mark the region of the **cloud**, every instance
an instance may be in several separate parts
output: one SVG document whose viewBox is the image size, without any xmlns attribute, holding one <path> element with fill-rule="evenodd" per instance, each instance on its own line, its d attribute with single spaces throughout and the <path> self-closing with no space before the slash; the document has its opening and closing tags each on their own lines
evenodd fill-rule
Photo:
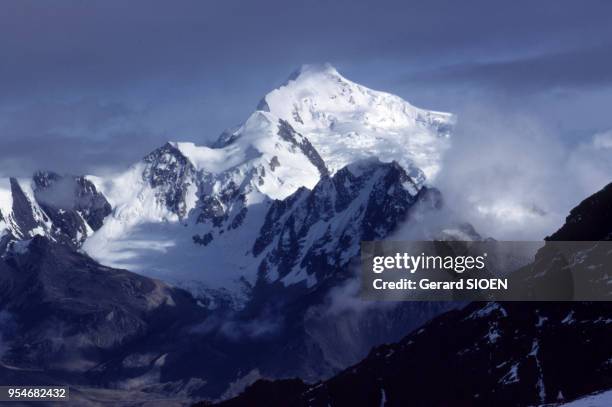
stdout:
<svg viewBox="0 0 612 407">
<path fill-rule="evenodd" d="M 501 60 L 480 62 L 469 62 L 447 66 L 414 74 L 408 77 L 409 81 L 417 82 L 421 81 L 458 84 L 467 87 L 474 86 L 494 88 L 508 92 L 521 94 L 559 89 L 601 86 L 609 86 L 612 82 L 612 44 L 606 44 L 592 47 L 536 54 L 531 56 L 517 56 Z"/>
<path fill-rule="evenodd" d="M 244 319 L 231 312 L 226 313 L 222 315 L 212 315 L 202 323 L 192 327 L 191 331 L 198 334 L 207 335 L 211 334 L 220 335 L 226 339 L 235 342 L 240 342 L 248 340 L 262 340 L 279 335 L 283 330 L 285 322 L 283 317 L 277 313 L 272 313 L 268 310 L 265 311 L 255 319 Z"/>
<path fill-rule="evenodd" d="M 607 131 L 595 134 L 591 139 L 576 146 L 570 154 L 567 163 L 569 176 L 574 177 L 580 189 L 579 192 L 584 198 L 603 187 L 612 181 L 612 129 Z"/>
<path fill-rule="evenodd" d="M 590 142 L 575 146 L 568 145 L 535 116 L 531 116 L 523 112 L 498 110 L 493 106 L 477 106 L 467 109 L 459 115 L 459 123 L 453 138 L 453 145 L 448 154 L 437 183 L 443 194 L 445 202 L 453 211 L 472 224 L 480 234 L 502 240 L 540 240 L 561 226 L 570 209 L 582 200 L 612 180 L 612 164 L 607 133 L 596 135 Z"/>
<path fill-rule="evenodd" d="M 366 312 L 373 311 L 389 310 L 395 307 L 398 303 L 382 301 L 365 301 L 360 297 L 361 285 L 361 280 L 359 276 L 360 270 L 353 270 L 354 275 L 343 283 L 331 289 L 327 296 L 323 305 L 310 314 L 318 317 L 334 319 L 340 317 L 346 318 L 350 315 L 364 316 Z"/>
<path fill-rule="evenodd" d="M 64 177 L 55 181 L 48 188 L 36 191 L 36 198 L 38 202 L 52 207 L 66 209 L 72 209 L 75 205 L 75 200 L 78 185 L 75 179 L 71 177 Z"/>
<path fill-rule="evenodd" d="M 37 101 L 4 110 L 0 116 L 0 132 L 2 136 L 0 154 L 0 171 L 6 175 L 15 176 L 30 176 L 35 170 L 51 170 L 61 173 L 83 174 L 103 171 L 107 168 L 126 167 L 166 141 L 164 134 L 148 127 L 146 123 L 147 110 L 134 110 L 125 104 L 114 102 L 102 102 L 97 99 L 83 97 L 70 102 L 54 101 Z"/>
</svg>

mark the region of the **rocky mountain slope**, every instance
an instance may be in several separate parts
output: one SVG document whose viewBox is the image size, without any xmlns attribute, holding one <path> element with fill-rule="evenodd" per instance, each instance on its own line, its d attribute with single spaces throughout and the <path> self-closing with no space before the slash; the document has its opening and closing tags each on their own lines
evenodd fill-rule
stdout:
<svg viewBox="0 0 612 407">
<path fill-rule="evenodd" d="M 39 369 L 87 371 L 105 359 L 105 354 L 137 337 L 150 333 L 157 324 L 174 323 L 205 315 L 203 310 L 188 293 L 165 284 L 127 271 L 111 269 L 100 265 L 88 257 L 46 237 L 37 236 L 30 240 L 18 241 L 3 238 L 0 250 L 0 307 L 4 316 L 2 334 L 2 340 L 5 344 L 2 355 L 2 363 L 24 369 Z"/>
<path fill-rule="evenodd" d="M 460 310 L 454 310 L 436 318 L 396 343 L 377 347 L 362 361 L 329 380 L 310 385 L 298 380 L 258 381 L 238 397 L 218 404 L 222 406 L 393 406 L 496 405 L 521 406 L 555 403 L 576 399 L 612 387 L 612 350 L 609 345 L 612 323 L 612 304 L 608 302 L 507 302 L 503 303 L 473 303 Z M 609 240 L 612 197 L 610 184 L 572 210 L 565 223 L 549 240 L 568 239 L 596 241 Z"/>
</svg>

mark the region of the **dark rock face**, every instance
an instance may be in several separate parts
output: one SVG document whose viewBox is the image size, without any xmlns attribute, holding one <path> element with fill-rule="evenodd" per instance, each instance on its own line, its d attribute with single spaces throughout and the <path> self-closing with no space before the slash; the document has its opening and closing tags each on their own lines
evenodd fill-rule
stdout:
<svg viewBox="0 0 612 407">
<path fill-rule="evenodd" d="M 288 212 L 289 212 L 295 203 L 308 194 L 308 189 L 303 187 L 302 187 L 293 194 L 283 200 L 277 200 L 273 202 L 266 215 L 264 223 L 260 231 L 259 236 L 256 240 L 253 247 L 253 254 L 257 256 L 262 253 L 264 249 L 270 245 L 276 236 L 280 233 L 281 227 L 279 220 Z"/>
<path fill-rule="evenodd" d="M 231 229 L 235 229 L 241 226 L 245 218 L 248 211 L 247 207 L 243 207 L 236 215 L 233 219 L 231 224 L 230 227 Z"/>
<path fill-rule="evenodd" d="M 369 161 L 340 169 L 333 177 L 324 177 L 312 191 L 302 188 L 284 200 L 274 202 L 267 213 L 265 221 L 253 246 L 253 254 L 257 256 L 266 252 L 259 269 L 264 275 L 273 269 L 281 279 L 286 276 L 296 267 L 321 280 L 331 275 L 345 274 L 348 263 L 358 254 L 360 241 L 380 239 L 386 237 L 407 218 L 410 208 L 420 199 L 426 196 L 440 195 L 437 191 L 424 188 L 418 191 L 414 182 L 398 164 Z"/>
<path fill-rule="evenodd" d="M 473 303 L 463 309 L 451 311 L 434 319 L 397 343 L 374 348 L 364 360 L 329 380 L 310 385 L 295 381 L 257 382 L 238 397 L 218 404 L 222 406 L 381 406 L 438 406 L 457 405 L 484 406 L 497 405 L 518 406 L 537 405 L 573 399 L 612 387 L 612 349 L 609 345 L 612 304 L 608 302 L 565 302 Z M 602 240 L 610 237 L 610 205 L 612 201 L 608 186 L 582 203 L 572 211 L 566 224 L 548 239 L 579 240 Z M 264 391 L 280 402 L 271 403 L 262 395 Z M 540 256 L 538 261 L 544 261 L 545 257 Z"/>
<path fill-rule="evenodd" d="M 398 306 L 365 310 L 348 309 L 329 314 L 330 298 L 355 295 L 355 293 L 334 294 L 335 289 L 351 285 L 354 276 L 353 267 L 359 253 L 360 240 L 380 239 L 388 236 L 410 216 L 411 210 L 417 202 L 435 211 L 441 204 L 440 193 L 434 189 L 417 190 L 412 180 L 398 164 L 369 160 L 341 170 L 332 177 L 325 177 L 311 190 L 302 188 L 283 200 L 274 201 L 270 206 L 260 233 L 253 246 L 252 254 L 261 259 L 258 280 L 252 290 L 251 300 L 240 317 L 247 321 L 265 314 L 268 319 L 279 321 L 280 331 L 270 342 L 274 346 L 276 358 L 270 359 L 263 358 L 254 365 L 262 375 L 269 377 L 300 377 L 312 380 L 328 377 L 344 367 L 361 359 L 375 345 L 399 339 L 412 329 L 456 305 L 451 303 L 405 303 Z M 278 281 L 299 270 L 298 279 L 307 277 L 309 282 Z"/>
<path fill-rule="evenodd" d="M 77 194 L 76 210 L 80 212 L 91 228 L 95 231 L 102 227 L 104 219 L 107 216 L 112 212 L 112 207 L 102 193 L 98 192 L 93 183 L 83 177 L 77 177 L 76 181 L 78 185 Z"/>
<path fill-rule="evenodd" d="M 145 156 L 143 160 L 147 165 L 143 173 L 143 177 L 153 188 L 157 188 L 157 197 L 161 203 L 165 204 L 169 210 L 176 214 L 183 219 L 187 214 L 185 199 L 189 186 L 194 184 L 194 179 L 195 169 L 192 163 L 175 147 L 171 143 L 166 143 L 165 145 Z"/>
<path fill-rule="evenodd" d="M 102 266 L 68 246 L 50 241 L 47 237 L 37 236 L 28 242 L 2 239 L 0 250 L 3 254 L 0 263 L 0 314 L 9 317 L 13 328 L 5 330 L 7 318 L 0 318 L 4 348 L 2 363 L 25 372 L 33 368 L 48 375 L 44 382 L 60 382 L 76 372 L 81 372 L 81 379 L 71 378 L 68 382 L 100 383 L 102 370 L 98 365 L 128 352 L 144 340 L 162 341 L 167 332 L 179 333 L 180 327 L 201 321 L 204 316 L 203 310 L 187 292 L 167 286 L 162 282 L 128 272 Z M 127 368 L 115 374 L 114 380 L 118 381 L 138 374 L 138 370 Z M 156 354 L 149 363 L 153 364 L 160 354 Z M 142 371 L 150 366 L 143 362 Z M 4 377 L 4 372 L 0 372 L 0 378 Z"/>
<path fill-rule="evenodd" d="M 237 406 L 249 406 L 253 407 L 260 406 L 284 406 L 288 407 L 300 405 L 300 395 L 309 389 L 309 386 L 299 379 L 285 379 L 272 382 L 268 380 L 260 380 L 256 382 L 251 386 L 237 399 L 229 400 L 219 405 L 230 407 Z M 201 402 L 194 405 L 194 407 L 203 407 L 216 405 L 209 402 Z M 261 404 L 263 400 L 266 400 L 265 404 Z"/>
<path fill-rule="evenodd" d="M 277 156 L 273 156 L 269 164 L 270 168 L 270 169 L 273 173 L 280 165 L 280 163 Z"/>
<path fill-rule="evenodd" d="M 34 194 L 38 204 L 54 225 L 49 235 L 61 242 L 78 247 L 84 242 L 88 234 L 88 227 L 95 231 L 101 227 L 105 219 L 112 211 L 111 206 L 105 197 L 96 188 L 92 182 L 81 176 L 61 176 L 57 173 L 40 171 L 34 174 Z"/>
<path fill-rule="evenodd" d="M 206 193 L 202 193 L 198 205 L 198 209 L 199 213 L 196 222 L 203 223 L 210 222 L 214 228 L 222 228 L 232 215 L 234 216 L 230 227 L 234 228 L 239 226 L 243 221 L 247 211 L 246 204 L 246 196 L 252 189 L 252 185 L 248 184 L 244 185 L 238 185 L 230 179 L 222 184 L 221 190 L 214 194 Z M 256 169 L 251 170 L 256 173 Z"/>
<path fill-rule="evenodd" d="M 278 133 L 281 138 L 289 142 L 299 148 L 302 152 L 317 169 L 322 177 L 328 176 L 329 172 L 324 161 L 318 152 L 306 137 L 304 137 L 295 131 L 291 125 L 286 121 L 280 119 L 280 123 Z"/>
<path fill-rule="evenodd" d="M 563 241 L 612 240 L 612 182 L 601 190 L 583 201 L 576 207 L 572 209 L 564 225 L 556 232 L 545 240 Z"/>
<path fill-rule="evenodd" d="M 203 235 L 194 235 L 193 238 L 194 243 L 204 246 L 207 246 L 214 239 L 213 235 L 210 232 Z"/>
<path fill-rule="evenodd" d="M 22 185 L 14 178 L 10 178 L 11 192 L 13 202 L 11 212 L 4 214 L 0 214 L 12 236 L 18 239 L 28 239 L 36 235 L 42 235 L 47 236 L 56 241 L 77 248 L 82 244 L 91 231 L 99 229 L 102 225 L 105 217 L 111 213 L 112 209 L 106 198 L 102 195 L 90 181 L 83 177 L 69 176 L 61 176 L 55 173 L 38 171 L 33 177 L 32 181 L 33 197 L 28 196 L 25 192 Z"/>
<path fill-rule="evenodd" d="M 34 209 L 32 203 L 25 194 L 18 182 L 15 178 L 10 178 L 11 193 L 13 198 L 12 210 L 13 222 L 16 227 L 14 228 L 13 233 L 17 235 L 18 238 L 28 238 L 33 230 L 41 226 L 42 222 L 46 221 L 44 215 L 40 214 L 37 218 L 34 213 Z"/>
<path fill-rule="evenodd" d="M 441 406 L 453 405 L 486 406 L 494 405 L 513 406 L 537 405 L 571 399 L 612 386 L 610 375 L 612 368 L 608 362 L 612 352 L 608 346 L 610 327 L 606 321 L 612 311 L 610 303 L 593 304 L 547 303 L 536 304 L 522 303 L 488 304 L 474 303 L 460 311 L 453 311 L 441 316 L 396 344 L 375 348 L 366 359 L 330 380 L 314 385 L 286 381 L 257 383 L 238 398 L 217 404 L 224 407 L 265 405 L 282 407 L 301 406 Z M 268 403 L 261 393 L 262 387 L 282 401 L 275 404 Z"/>
</svg>

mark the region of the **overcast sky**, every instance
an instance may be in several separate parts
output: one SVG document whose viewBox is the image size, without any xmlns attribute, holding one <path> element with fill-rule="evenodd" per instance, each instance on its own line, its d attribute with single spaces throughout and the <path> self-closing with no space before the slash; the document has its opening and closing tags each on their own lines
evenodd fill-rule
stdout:
<svg viewBox="0 0 612 407">
<path fill-rule="evenodd" d="M 105 171 L 128 165 L 168 139 L 204 143 L 245 119 L 265 93 L 282 83 L 289 74 L 303 63 L 330 62 L 348 78 L 368 86 L 398 94 L 417 106 L 466 114 L 469 119 L 484 106 L 500 114 L 525 116 L 569 144 L 580 144 L 612 128 L 612 2 L 606 1 L 382 1 L 190 1 L 45 1 L 11 0 L 0 3 L 0 174 L 29 175 L 36 167 L 76 173 Z M 508 131 L 499 137 L 513 137 Z"/>
</svg>

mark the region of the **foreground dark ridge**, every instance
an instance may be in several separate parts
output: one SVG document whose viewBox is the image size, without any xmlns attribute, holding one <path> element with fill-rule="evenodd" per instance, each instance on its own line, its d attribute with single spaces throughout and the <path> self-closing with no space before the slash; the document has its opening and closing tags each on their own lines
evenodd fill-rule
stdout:
<svg viewBox="0 0 612 407">
<path fill-rule="evenodd" d="M 453 406 L 496 405 L 521 406 L 560 402 L 612 387 L 612 349 L 609 345 L 612 329 L 612 303 L 575 303 L 552 302 L 548 303 L 473 303 L 461 310 L 449 312 L 437 318 L 395 344 L 376 347 L 364 360 L 327 381 L 309 385 L 299 380 L 258 381 L 238 397 L 214 405 L 225 407 L 254 406 L 286 407 L 319 406 Z M 610 240 L 612 229 L 612 183 L 599 192 L 588 198 L 572 210 L 565 224 L 547 240 Z M 204 402 L 199 406 L 212 404 Z"/>
</svg>

